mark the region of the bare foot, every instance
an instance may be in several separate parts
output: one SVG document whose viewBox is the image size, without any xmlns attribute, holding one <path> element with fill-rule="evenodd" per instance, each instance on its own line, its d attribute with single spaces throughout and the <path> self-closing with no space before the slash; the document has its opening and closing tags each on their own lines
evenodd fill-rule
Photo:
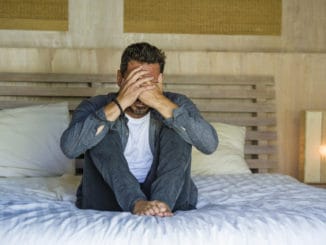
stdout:
<svg viewBox="0 0 326 245">
<path fill-rule="evenodd" d="M 159 201 L 156 200 L 152 201 L 142 200 L 140 200 L 136 202 L 133 210 L 133 214 L 140 215 L 147 215 L 163 217 L 169 217 L 173 216 L 173 214 L 170 209 L 168 205 L 166 203 Z"/>
</svg>

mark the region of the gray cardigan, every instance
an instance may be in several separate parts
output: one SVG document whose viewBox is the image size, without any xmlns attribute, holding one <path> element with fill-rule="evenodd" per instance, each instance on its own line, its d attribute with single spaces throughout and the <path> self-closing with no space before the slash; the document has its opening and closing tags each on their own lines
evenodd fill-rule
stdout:
<svg viewBox="0 0 326 245">
<path fill-rule="evenodd" d="M 123 147 L 125 147 L 128 139 L 127 117 L 121 115 L 118 119 L 112 122 L 106 120 L 103 108 L 117 96 L 117 93 L 111 93 L 109 94 L 96 96 L 85 100 L 76 108 L 69 126 L 63 133 L 61 139 L 61 148 L 65 155 L 70 158 L 74 158 L 78 156 L 99 143 L 109 130 L 117 130 L 121 137 Z M 190 99 L 183 95 L 164 91 L 164 95 L 180 107 L 175 109 L 171 118 L 165 120 L 156 110 L 150 110 L 151 116 L 149 138 L 150 146 L 153 154 L 155 140 L 161 125 L 164 124 L 169 127 L 174 129 L 184 140 L 194 146 L 203 153 L 210 154 L 216 150 L 218 143 L 218 138 L 215 130 L 200 114 L 194 103 Z M 100 133 L 96 135 L 97 128 L 104 124 L 104 128 Z"/>
</svg>

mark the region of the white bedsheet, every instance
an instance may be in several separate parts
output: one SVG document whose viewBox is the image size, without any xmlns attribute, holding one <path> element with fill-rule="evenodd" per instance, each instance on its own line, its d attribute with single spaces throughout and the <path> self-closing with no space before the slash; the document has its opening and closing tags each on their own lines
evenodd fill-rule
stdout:
<svg viewBox="0 0 326 245">
<path fill-rule="evenodd" d="M 79 182 L 79 177 L 73 176 L 65 176 L 58 178 L 18 178 L 0 179 L 0 244 L 4 245 L 31 244 L 57 244 L 88 244 L 137 244 L 146 245 L 169 244 L 167 245 L 180 244 L 184 245 L 193 244 L 221 244 L 225 245 L 232 244 L 288 244 L 315 244 L 326 244 L 326 190 L 302 184 L 288 176 L 272 174 L 241 174 L 239 175 L 202 176 L 195 176 L 194 179 L 199 189 L 199 201 L 197 210 L 183 212 L 178 210 L 173 217 L 163 218 L 133 215 L 127 212 L 103 212 L 91 210 L 79 210 L 74 205 L 76 187 Z"/>
</svg>

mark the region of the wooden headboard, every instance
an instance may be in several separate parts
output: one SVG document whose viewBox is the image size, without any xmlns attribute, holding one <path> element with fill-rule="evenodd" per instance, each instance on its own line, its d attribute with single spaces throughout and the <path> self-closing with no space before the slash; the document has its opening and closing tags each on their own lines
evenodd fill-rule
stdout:
<svg viewBox="0 0 326 245">
<path fill-rule="evenodd" d="M 253 172 L 266 172 L 277 169 L 277 151 L 276 142 L 277 138 L 276 123 L 274 80 L 271 76 L 195 75 L 166 75 L 164 81 L 164 90 L 169 91 L 183 93 L 192 99 L 207 120 L 211 122 L 220 122 L 243 126 L 247 127 L 245 151 L 245 156 L 248 163 Z M 106 74 L 102 75 L 86 74 L 20 73 L 0 73 L 0 109 L 65 101 L 69 101 L 69 107 L 71 111 L 85 98 L 118 90 L 115 75 Z"/>
</svg>

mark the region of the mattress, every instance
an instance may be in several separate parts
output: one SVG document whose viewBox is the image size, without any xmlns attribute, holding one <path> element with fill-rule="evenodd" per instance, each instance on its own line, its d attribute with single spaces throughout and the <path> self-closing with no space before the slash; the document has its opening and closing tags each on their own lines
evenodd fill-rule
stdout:
<svg viewBox="0 0 326 245">
<path fill-rule="evenodd" d="M 79 210 L 74 206 L 76 188 L 80 181 L 80 177 L 67 175 L 60 177 L 36 178 L 0 178 L 0 243 L 5 245 L 18 244 L 80 244 L 140 244 L 144 245 L 149 244 L 224 244 L 288 244 L 326 244 L 326 190 L 303 184 L 291 177 L 279 174 L 230 174 L 228 175 L 198 175 L 192 176 L 199 189 L 199 200 L 196 210 L 186 211 L 178 211 L 171 217 L 136 216 L 128 212 L 115 212 L 88 210 Z"/>
</svg>

